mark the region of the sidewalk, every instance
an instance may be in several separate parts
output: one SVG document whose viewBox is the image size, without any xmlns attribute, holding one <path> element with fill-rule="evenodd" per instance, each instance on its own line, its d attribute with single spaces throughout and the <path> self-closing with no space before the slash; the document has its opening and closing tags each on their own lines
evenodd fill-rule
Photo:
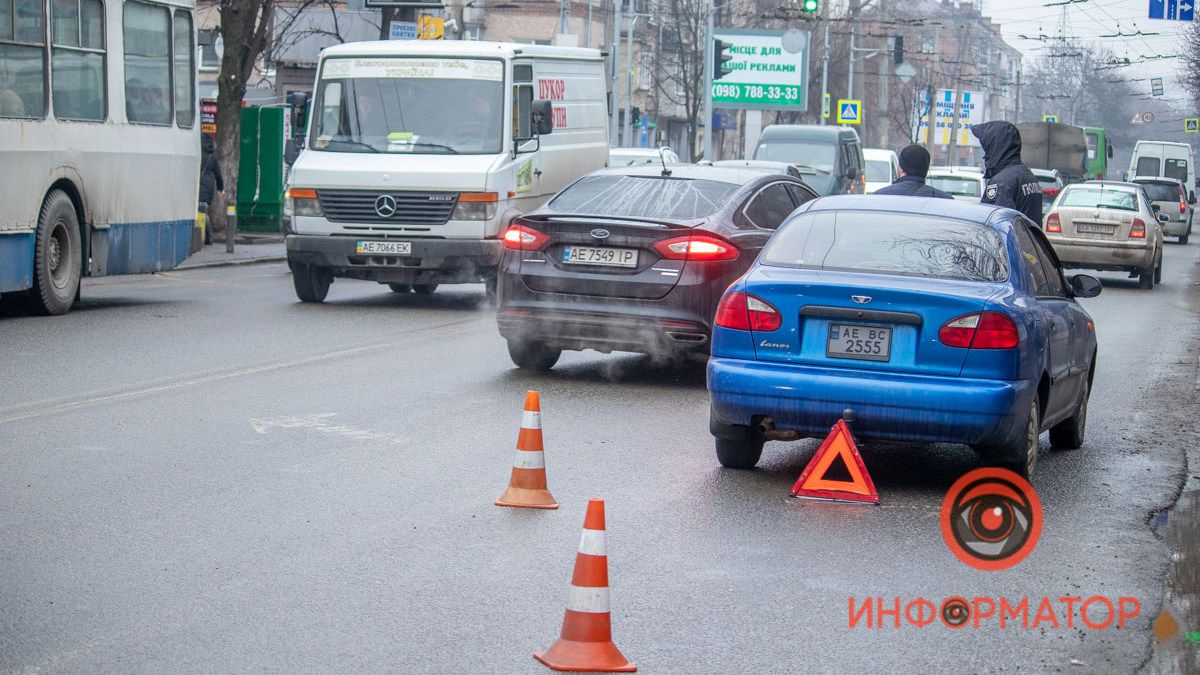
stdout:
<svg viewBox="0 0 1200 675">
<path fill-rule="evenodd" d="M 280 237 L 263 238 L 267 240 L 250 243 L 242 243 L 240 235 L 235 245 L 235 253 L 226 253 L 224 242 L 217 242 L 212 245 L 204 246 L 202 250 L 192 255 L 175 269 L 189 269 L 286 261 L 285 245 Z"/>
</svg>

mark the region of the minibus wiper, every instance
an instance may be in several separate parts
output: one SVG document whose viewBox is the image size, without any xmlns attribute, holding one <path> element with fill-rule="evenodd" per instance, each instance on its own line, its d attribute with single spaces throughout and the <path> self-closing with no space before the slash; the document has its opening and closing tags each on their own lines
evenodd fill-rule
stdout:
<svg viewBox="0 0 1200 675">
<path fill-rule="evenodd" d="M 365 142 L 349 139 L 331 139 L 330 143 L 338 143 L 354 145 L 366 148 L 372 152 L 379 153 L 380 151 L 377 147 Z"/>
<path fill-rule="evenodd" d="M 438 143 L 426 142 L 418 142 L 409 143 L 409 145 L 416 146 L 421 146 L 433 148 L 438 148 L 446 150 L 453 154 L 461 154 L 458 150 L 448 145 Z"/>
</svg>

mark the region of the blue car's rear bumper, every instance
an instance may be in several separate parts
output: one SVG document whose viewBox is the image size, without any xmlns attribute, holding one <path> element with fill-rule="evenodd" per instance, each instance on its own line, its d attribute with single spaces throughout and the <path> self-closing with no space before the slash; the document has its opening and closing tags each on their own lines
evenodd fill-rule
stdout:
<svg viewBox="0 0 1200 675">
<path fill-rule="evenodd" d="M 755 417 L 770 416 L 778 428 L 823 437 L 847 407 L 856 411 L 855 433 L 867 437 L 900 441 L 1004 444 L 1023 432 L 1029 403 L 1036 390 L 1036 382 L 988 380 L 807 366 L 713 357 L 708 364 L 708 386 L 711 394 L 714 423 L 721 425 L 750 425 Z"/>
</svg>

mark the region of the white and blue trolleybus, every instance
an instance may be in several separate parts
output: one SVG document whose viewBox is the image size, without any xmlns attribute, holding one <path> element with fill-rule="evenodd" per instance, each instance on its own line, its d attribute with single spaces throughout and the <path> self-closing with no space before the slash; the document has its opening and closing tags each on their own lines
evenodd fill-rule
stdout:
<svg viewBox="0 0 1200 675">
<path fill-rule="evenodd" d="M 38 313 L 65 314 L 77 299 L 81 277 L 154 272 L 173 268 L 189 256 L 196 217 L 200 147 L 196 99 L 194 0 L 158 2 L 135 0 L 0 0 L 0 293 L 4 301 L 23 300 Z"/>
</svg>

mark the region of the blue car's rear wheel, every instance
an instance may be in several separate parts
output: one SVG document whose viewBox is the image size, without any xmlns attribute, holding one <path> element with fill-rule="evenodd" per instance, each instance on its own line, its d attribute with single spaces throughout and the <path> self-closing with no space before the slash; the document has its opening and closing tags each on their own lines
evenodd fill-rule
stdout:
<svg viewBox="0 0 1200 675">
<path fill-rule="evenodd" d="M 1029 411 L 1024 423 L 1024 432 L 1014 436 L 1010 442 L 1000 445 L 979 447 L 978 450 L 985 460 L 992 464 L 1009 469 L 1028 479 L 1032 476 L 1038 462 L 1038 443 L 1040 436 L 1040 425 L 1039 398 L 1035 395 L 1031 402 Z"/>
<path fill-rule="evenodd" d="M 1057 449 L 1077 449 L 1081 447 L 1084 441 L 1090 386 L 1085 384 L 1081 399 L 1074 415 L 1051 428 L 1049 434 L 1051 446 Z"/>
</svg>

